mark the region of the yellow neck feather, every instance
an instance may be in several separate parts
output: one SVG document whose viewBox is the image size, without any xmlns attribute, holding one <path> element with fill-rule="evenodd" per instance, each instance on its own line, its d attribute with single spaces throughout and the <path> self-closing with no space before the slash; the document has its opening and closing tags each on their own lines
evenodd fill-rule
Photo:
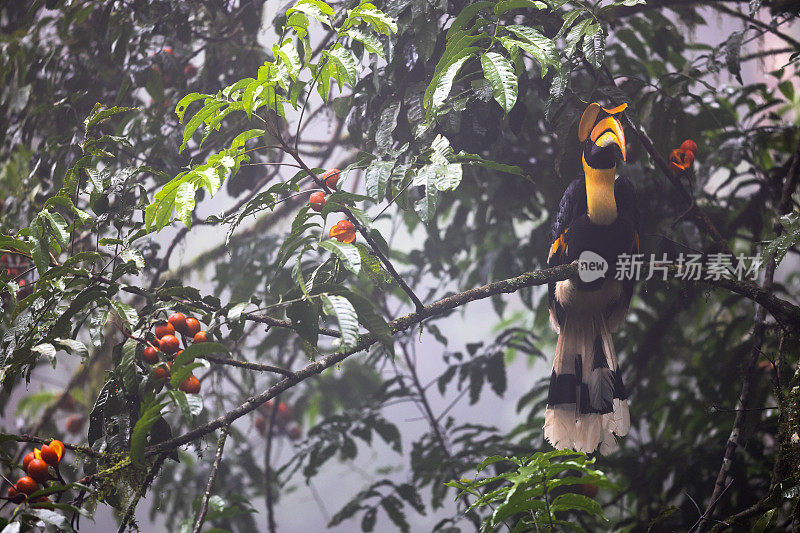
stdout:
<svg viewBox="0 0 800 533">
<path fill-rule="evenodd" d="M 617 217 L 617 208 L 614 195 L 615 173 L 615 167 L 608 169 L 596 169 L 588 166 L 584 158 L 582 158 L 583 167 L 585 175 L 585 180 L 587 197 L 588 215 L 590 219 L 594 224 L 603 225 L 608 225 L 613 223 Z"/>
</svg>

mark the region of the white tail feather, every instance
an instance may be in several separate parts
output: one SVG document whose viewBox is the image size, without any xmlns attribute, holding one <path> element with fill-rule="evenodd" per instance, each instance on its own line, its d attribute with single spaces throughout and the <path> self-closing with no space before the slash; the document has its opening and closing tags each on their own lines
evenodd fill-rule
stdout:
<svg viewBox="0 0 800 533">
<path fill-rule="evenodd" d="M 613 343 L 608 325 L 602 315 L 567 313 L 559 332 L 553 368 L 557 375 L 571 374 L 575 373 L 575 357 L 581 357 L 582 376 L 575 376 L 588 387 L 590 406 L 598 409 L 610 403 L 613 408 L 612 412 L 604 414 L 594 413 L 579 413 L 576 404 L 561 404 L 547 407 L 545 414 L 544 433 L 545 439 L 557 449 L 575 449 L 589 454 L 599 448 L 600 454 L 609 454 L 618 449 L 617 436 L 625 436 L 631 427 L 627 400 L 613 398 L 614 384 L 612 371 L 619 371 Z M 594 343 L 598 334 L 608 368 L 594 368 Z M 577 406 L 581 403 L 580 386 L 576 392 Z"/>
</svg>

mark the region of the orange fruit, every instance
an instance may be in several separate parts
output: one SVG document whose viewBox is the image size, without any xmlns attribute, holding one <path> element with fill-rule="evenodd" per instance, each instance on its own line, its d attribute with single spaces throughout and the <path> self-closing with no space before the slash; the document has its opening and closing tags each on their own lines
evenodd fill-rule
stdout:
<svg viewBox="0 0 800 533">
<path fill-rule="evenodd" d="M 24 476 L 19 478 L 15 485 L 15 488 L 18 493 L 29 495 L 39 490 L 39 485 L 34 479 L 29 476 Z"/>
<path fill-rule="evenodd" d="M 316 191 L 311 194 L 309 198 L 309 205 L 311 209 L 317 212 L 321 212 L 324 206 L 325 202 L 325 193 L 321 191 Z"/>
<path fill-rule="evenodd" d="M 155 347 L 149 346 L 144 349 L 142 356 L 144 361 L 150 364 L 157 364 L 159 360 L 158 351 Z"/>
<path fill-rule="evenodd" d="M 170 370 L 164 363 L 154 369 L 153 372 L 154 375 L 157 380 L 168 380 L 171 374 Z"/>
<path fill-rule="evenodd" d="M 195 334 L 201 330 L 201 326 L 198 320 L 194 318 L 186 318 L 186 330 L 185 334 L 190 337 L 194 337 Z"/>
<path fill-rule="evenodd" d="M 60 441 L 55 439 L 50 442 L 49 447 L 53 449 L 57 453 L 58 457 L 58 461 L 60 461 L 64 455 L 65 449 L 64 444 Z"/>
<path fill-rule="evenodd" d="M 191 375 L 179 385 L 179 390 L 189 394 L 195 394 L 199 393 L 201 388 L 201 384 L 198 379 L 198 378 L 193 375 Z"/>
<path fill-rule="evenodd" d="M 26 470 L 29 476 L 37 482 L 42 483 L 46 482 L 50 477 L 48 465 L 45 461 L 37 459 L 33 459 L 29 464 Z"/>
<path fill-rule="evenodd" d="M 328 187 L 331 189 L 335 188 L 338 182 L 341 170 L 334 168 L 327 171 L 323 174 L 323 179 Z"/>
<path fill-rule="evenodd" d="M 44 462 L 51 465 L 55 466 L 60 462 L 60 457 L 56 450 L 51 446 L 47 445 L 43 445 L 40 452 L 41 457 Z"/>
<path fill-rule="evenodd" d="M 185 333 L 186 323 L 186 316 L 179 312 L 175 312 L 168 317 L 168 323 L 172 325 L 175 330 L 182 333 Z"/>
<path fill-rule="evenodd" d="M 161 336 L 159 345 L 161 351 L 167 354 L 173 354 L 177 352 L 180 348 L 180 342 L 177 337 L 171 334 Z"/>
<path fill-rule="evenodd" d="M 354 242 L 356 237 L 354 224 L 347 220 L 340 221 L 329 230 L 329 237 L 334 238 L 344 243 L 350 243 Z"/>
<path fill-rule="evenodd" d="M 174 336 L 175 332 L 175 328 L 171 323 L 167 322 L 158 322 L 155 327 L 155 334 L 158 339 L 160 339 L 165 336 L 170 335 Z"/>
<path fill-rule="evenodd" d="M 693 154 L 697 152 L 698 148 L 696 143 L 692 140 L 690 139 L 686 139 L 688 140 L 684 140 L 680 147 L 683 150 L 692 152 Z"/>
<path fill-rule="evenodd" d="M 208 341 L 207 337 L 207 333 L 204 331 L 199 331 L 195 334 L 193 339 L 194 343 L 203 343 Z"/>
<path fill-rule="evenodd" d="M 24 495 L 19 493 L 13 485 L 8 487 L 7 496 L 11 501 L 15 503 L 20 503 L 25 499 Z"/>
<path fill-rule="evenodd" d="M 267 420 L 263 415 L 258 414 L 255 419 L 254 425 L 259 433 L 263 435 L 265 433 L 267 426 Z"/>
<path fill-rule="evenodd" d="M 23 461 L 23 469 L 27 470 L 28 465 L 32 460 L 36 458 L 36 457 L 34 452 L 30 452 L 24 456 Z"/>
</svg>

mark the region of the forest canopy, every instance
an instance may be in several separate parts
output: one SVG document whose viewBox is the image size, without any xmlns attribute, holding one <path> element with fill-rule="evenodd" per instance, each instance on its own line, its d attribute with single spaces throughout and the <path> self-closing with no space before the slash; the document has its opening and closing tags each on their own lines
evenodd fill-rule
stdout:
<svg viewBox="0 0 800 533">
<path fill-rule="evenodd" d="M 800 49 L 797 2 L 782 0 L 491 0 L 487 1 L 159 0 L 37 0 L 0 3 L 0 290 L 3 296 L 0 347 L 0 531 L 313 531 L 329 528 L 338 531 L 783 531 L 800 527 L 800 298 L 798 182 L 800 178 Z M 610 334 L 630 409 L 630 429 L 611 454 L 556 450 L 543 437 L 557 335 L 551 330 L 547 285 L 580 278 L 583 262 L 551 261 L 566 237 L 551 234 L 567 186 L 587 173 L 586 144 L 604 139 L 580 121 L 586 109 L 619 122 L 616 172 L 636 187 L 638 271 L 622 326 Z"/>
</svg>

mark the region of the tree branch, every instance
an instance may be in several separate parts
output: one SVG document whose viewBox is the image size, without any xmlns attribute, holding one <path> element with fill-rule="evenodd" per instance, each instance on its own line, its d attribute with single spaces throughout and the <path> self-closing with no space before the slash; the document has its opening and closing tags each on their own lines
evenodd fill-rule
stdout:
<svg viewBox="0 0 800 533">
<path fill-rule="evenodd" d="M 226 425 L 221 428 L 220 436 L 218 440 L 216 456 L 212 466 L 208 481 L 195 525 L 191 533 L 200 533 L 201 528 L 207 514 L 209 501 L 213 487 L 220 465 L 223 453 L 224 446 L 229 432 L 229 427 Z"/>
<path fill-rule="evenodd" d="M 205 355 L 203 358 L 213 363 L 220 364 L 264 372 L 271 372 L 281 374 L 288 377 L 293 377 L 294 373 L 292 371 L 275 366 L 255 363 L 247 361 L 242 361 L 211 355 Z"/>
<path fill-rule="evenodd" d="M 350 356 L 368 348 L 379 340 L 369 333 L 361 336 L 354 347 L 344 352 L 331 354 L 311 363 L 294 373 L 294 377 L 287 377 L 275 384 L 265 391 L 249 398 L 243 404 L 220 417 L 206 424 L 179 436 L 147 448 L 145 455 L 149 456 L 184 445 L 240 418 L 291 387 L 339 363 Z M 414 312 L 392 321 L 388 325 L 393 333 L 404 331 L 428 318 L 439 315 L 473 301 L 488 298 L 498 294 L 515 292 L 526 287 L 537 286 L 569 278 L 577 273 L 578 265 L 574 263 L 553 268 L 529 272 L 516 277 L 491 283 L 443 298 L 423 308 L 421 312 Z"/>
</svg>

